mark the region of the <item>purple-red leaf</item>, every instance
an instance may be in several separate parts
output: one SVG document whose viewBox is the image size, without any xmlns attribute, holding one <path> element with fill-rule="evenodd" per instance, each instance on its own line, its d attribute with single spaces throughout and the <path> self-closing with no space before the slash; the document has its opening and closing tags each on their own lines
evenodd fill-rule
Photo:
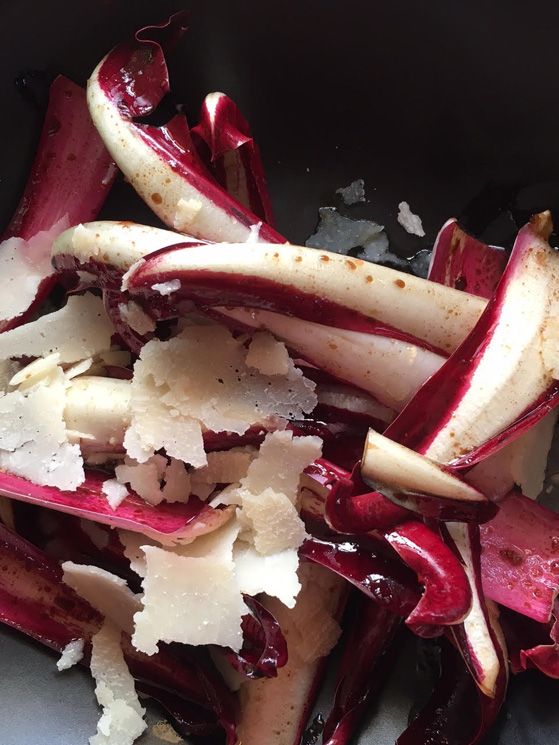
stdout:
<svg viewBox="0 0 559 745">
<path fill-rule="evenodd" d="M 186 12 L 176 13 L 163 27 L 142 29 L 135 37 L 116 46 L 98 65 L 88 81 L 88 102 L 92 118 L 108 149 L 123 172 L 142 198 L 167 225 L 177 230 L 211 240 L 247 240 L 259 222 L 258 218 L 229 195 L 215 180 L 197 154 L 185 116 L 177 112 L 167 123 L 157 126 L 145 119 L 157 110 L 170 89 L 168 72 L 162 47 L 174 42 L 186 31 Z M 266 224 L 262 224 L 259 232 L 261 240 L 283 243 L 284 239 Z"/>
<path fill-rule="evenodd" d="M 167 537 L 194 537 L 211 531 L 231 518 L 231 509 L 214 509 L 192 496 L 187 503 L 163 503 L 154 507 L 132 493 L 114 511 L 102 490 L 103 482 L 107 479 L 106 475 L 93 471 L 87 471 L 85 482 L 73 492 L 62 491 L 54 487 L 40 486 L 32 483 L 23 478 L 4 472 L 0 472 L 0 493 L 13 499 L 57 510 L 108 525 L 146 534 L 161 534 Z"/>
<path fill-rule="evenodd" d="M 225 94 L 217 92 L 206 96 L 201 109 L 199 125 L 192 128 L 193 139 L 202 157 L 207 152 L 209 156 L 209 167 L 219 184 L 236 200 L 270 226 L 274 227 L 273 209 L 267 187 L 264 167 L 259 149 L 253 138 L 249 124 L 235 103 Z"/>
<path fill-rule="evenodd" d="M 483 244 L 464 232 L 458 225 L 455 219 L 450 219 L 442 227 L 434 244 L 429 272 L 429 280 L 489 299 L 495 290 L 505 268 L 507 260 L 507 255 L 504 250 Z"/>
<path fill-rule="evenodd" d="M 386 655 L 401 621 L 396 615 L 361 595 L 352 609 L 351 619 L 338 672 L 336 693 L 332 709 L 324 726 L 323 741 L 326 745 L 346 745 L 354 733 L 362 717 L 382 685 L 388 670 Z"/>
<path fill-rule="evenodd" d="M 278 668 L 284 667 L 288 658 L 287 644 L 277 620 L 260 602 L 251 596 L 245 595 L 243 600 L 251 612 L 242 618 L 243 645 L 239 653 L 227 652 L 227 658 L 234 669 L 252 679 L 264 677 L 277 677 Z"/>
<path fill-rule="evenodd" d="M 94 219 L 103 204 L 116 174 L 116 168 L 91 121 L 87 107 L 84 90 L 66 78 L 59 75 L 51 85 L 49 103 L 36 155 L 27 184 L 16 211 L 3 236 L 6 243 L 1 248 L 4 253 L 11 251 L 7 275 L 8 284 L 6 298 L 0 306 L 0 331 L 7 330 L 24 322 L 50 292 L 57 278 L 50 261 L 52 242 L 58 233 L 73 224 Z M 19 288 L 21 295 L 16 299 L 13 293 Z"/>
<path fill-rule="evenodd" d="M 559 515 L 516 492 L 512 492 L 501 504 L 499 511 L 494 519 L 480 527 L 482 548 L 481 557 L 483 588 L 485 595 L 498 603 L 541 622 L 549 622 L 555 599 L 559 591 Z"/>
<path fill-rule="evenodd" d="M 320 564 L 343 577 L 382 607 L 400 616 L 406 617 L 413 612 L 418 603 L 421 591 L 412 573 L 406 567 L 388 559 L 376 556 L 371 550 L 358 545 L 347 536 L 341 536 L 333 540 L 312 537 L 308 538 L 299 549 L 300 558 Z"/>
<path fill-rule="evenodd" d="M 385 538 L 397 552 L 404 562 L 416 572 L 419 580 L 425 587 L 425 591 L 416 607 L 406 620 L 407 624 L 413 628 L 456 624 L 462 622 L 469 612 L 472 601 L 471 589 L 462 565 L 451 550 L 438 535 L 422 523 L 414 520 L 409 520 L 399 524 L 385 534 Z"/>
</svg>

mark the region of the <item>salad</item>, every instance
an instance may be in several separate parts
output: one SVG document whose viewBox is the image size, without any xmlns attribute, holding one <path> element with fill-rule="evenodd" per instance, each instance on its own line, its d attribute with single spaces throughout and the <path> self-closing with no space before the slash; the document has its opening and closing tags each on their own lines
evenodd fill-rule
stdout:
<svg viewBox="0 0 559 745">
<path fill-rule="evenodd" d="M 521 229 L 511 253 L 481 244 L 449 219 L 436 238 L 427 280 L 333 252 L 292 245 L 276 231 L 262 161 L 246 120 L 226 94 L 209 93 L 195 128 L 171 102 L 165 55 L 187 29 L 181 12 L 162 26 L 143 29 L 111 50 L 95 69 L 85 91 L 63 77 L 55 80 L 31 178 L 0 249 L 5 288 L 0 302 L 0 555 L 0 619 L 59 652 L 59 670 L 78 663 L 90 666 L 102 714 L 90 745 L 132 743 L 146 728 L 141 694 L 157 700 L 180 735 L 212 742 L 281 745 L 300 742 L 330 650 L 342 644 L 335 698 L 324 722 L 314 724 L 307 740 L 339 745 L 349 742 L 376 697 L 404 634 L 439 641 L 441 672 L 429 700 L 397 742 L 475 744 L 489 731 L 505 698 L 508 676 L 531 667 L 558 678 L 557 597 L 559 590 L 559 518 L 534 500 L 541 488 L 559 401 L 557 339 L 559 332 L 558 255 L 548 243 L 552 228 L 549 213 L 537 214 Z M 95 219 L 119 169 L 166 228 Z"/>
</svg>

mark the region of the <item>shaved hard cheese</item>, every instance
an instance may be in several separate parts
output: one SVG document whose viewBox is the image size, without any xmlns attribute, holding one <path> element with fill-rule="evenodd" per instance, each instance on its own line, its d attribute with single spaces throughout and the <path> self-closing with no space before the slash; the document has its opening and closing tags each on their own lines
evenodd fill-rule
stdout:
<svg viewBox="0 0 559 745">
<path fill-rule="evenodd" d="M 296 549 L 301 545 L 307 536 L 304 524 L 297 512 L 291 500 L 285 494 L 276 492 L 269 487 L 256 496 L 244 488 L 240 492 L 243 514 L 249 521 L 253 534 L 254 545 L 258 552 L 265 555 L 278 553 L 288 549 Z"/>
<path fill-rule="evenodd" d="M 232 556 L 208 555 L 202 557 L 182 556 L 170 551 L 153 546 L 143 546 L 146 559 L 146 576 L 142 584 L 144 590 L 143 609 L 135 615 L 135 631 L 131 641 L 137 649 L 150 655 L 156 653 L 158 641 L 176 641 L 194 645 L 214 644 L 231 647 L 235 651 L 241 650 L 242 642 L 241 618 L 247 610 L 236 584 Z"/>
<path fill-rule="evenodd" d="M 144 345 L 134 369 L 131 403 L 131 423 L 124 440 L 128 455 L 143 463 L 158 450 L 164 448 L 167 454 L 195 467 L 205 466 L 207 462 L 202 440 L 202 427 L 216 432 L 227 431 L 242 434 L 254 424 L 277 426 L 278 417 L 300 418 L 315 407 L 314 384 L 290 363 L 287 375 L 270 378 L 246 366 L 246 348 L 225 327 L 213 325 L 186 327 L 179 336 L 165 342 L 154 340 Z"/>
<path fill-rule="evenodd" d="M 115 509 L 125 500 L 129 493 L 128 489 L 116 479 L 107 479 L 102 486 L 102 491 L 107 497 L 107 499 L 112 508 Z"/>
<path fill-rule="evenodd" d="M 103 713 L 98 723 L 97 734 L 90 738 L 89 745 L 131 745 L 140 736 L 147 726 L 143 718 L 145 711 L 140 704 L 134 685 L 134 680 L 126 665 L 121 647 L 121 631 L 110 622 L 106 622 L 98 633 L 92 637 L 92 649 L 90 666 L 92 674 L 96 682 L 95 694 L 99 703 L 103 708 Z"/>
<path fill-rule="evenodd" d="M 114 329 L 105 312 L 102 300 L 89 292 L 82 296 L 74 295 L 70 296 L 65 306 L 59 310 L 39 318 L 35 321 L 5 332 L 0 335 L 0 359 L 5 359 L 24 356 L 41 357 L 55 353 L 60 354 L 60 362 L 65 363 L 77 362 L 109 349 Z"/>
<path fill-rule="evenodd" d="M 0 297 L 0 321 L 9 321 L 25 313 L 33 304 L 42 281 L 54 273 L 51 262 L 51 251 L 54 239 L 68 227 L 68 219 L 66 215 L 61 219 L 49 230 L 39 232 L 27 241 L 17 237 L 9 238 L 1 244 L 0 257 L 0 275 L 2 279 L 2 293 Z"/>
<path fill-rule="evenodd" d="M 296 549 L 288 549 L 279 553 L 263 556 L 254 547 L 246 543 L 240 542 L 234 546 L 233 556 L 235 564 L 236 578 L 240 591 L 250 595 L 256 595 L 263 592 L 272 597 L 276 597 L 287 607 L 292 608 L 295 604 L 295 600 L 301 588 L 297 572 L 299 565 L 298 555 Z"/>
<path fill-rule="evenodd" d="M 129 484 L 134 491 L 147 502 L 154 505 L 159 504 L 163 499 L 163 493 L 161 487 L 161 482 L 167 463 L 165 457 L 161 455 L 154 455 L 147 462 L 139 464 L 127 458 L 125 460 L 124 464 L 120 465 L 115 468 L 115 475 L 118 482 L 122 484 Z"/>
<path fill-rule="evenodd" d="M 126 457 L 123 464 L 116 467 L 115 472 L 117 482 L 121 484 L 129 484 L 136 494 L 152 505 L 158 505 L 161 501 L 182 502 L 187 502 L 191 491 L 190 478 L 182 462 L 172 458 L 170 464 L 164 456 L 156 454 L 144 463 L 138 463 Z"/>
<path fill-rule="evenodd" d="M 289 368 L 289 356 L 284 343 L 276 340 L 270 333 L 260 331 L 255 333 L 250 343 L 248 352 L 246 358 L 246 364 L 250 367 L 254 367 L 262 373 L 268 375 L 284 375 L 288 374 Z"/>
<path fill-rule="evenodd" d="M 62 565 L 63 573 L 63 581 L 118 628 L 130 634 L 133 629 L 133 616 L 141 607 L 139 596 L 134 594 L 129 588 L 125 580 L 101 568 L 90 565 L 81 565 L 67 560 Z"/>
<path fill-rule="evenodd" d="M 66 387 L 63 371 L 58 367 L 58 376 L 46 386 L 43 381 L 24 392 L 15 391 L 0 395 L 0 468 L 40 485 L 57 487 L 63 490 L 75 490 L 85 478 L 79 446 L 68 443 L 68 434 L 63 414 L 66 401 Z"/>
<path fill-rule="evenodd" d="M 164 475 L 163 500 L 167 502 L 187 502 L 191 492 L 191 479 L 183 463 L 176 459 L 172 458 L 166 467 Z"/>
<path fill-rule="evenodd" d="M 143 310 L 139 304 L 132 300 L 127 303 L 122 303 L 118 305 L 118 309 L 123 319 L 131 329 L 141 335 L 144 335 L 154 331 L 156 327 L 156 322 Z"/>
<path fill-rule="evenodd" d="M 239 488 L 231 490 L 227 495 L 225 502 L 240 504 L 242 508 L 241 516 L 251 531 L 255 546 L 259 553 L 268 555 L 299 547 L 305 539 L 306 535 L 305 527 L 295 507 L 301 474 L 308 465 L 321 456 L 322 441 L 317 437 L 294 437 L 291 431 L 279 431 L 267 434 L 256 457 L 249 466 L 247 476 L 241 480 Z"/>
<path fill-rule="evenodd" d="M 9 387 L 18 387 L 20 391 L 24 390 L 31 387 L 42 380 L 51 379 L 57 375 L 60 358 L 60 356 L 57 352 L 46 357 L 35 360 L 18 371 L 9 382 Z"/>
<path fill-rule="evenodd" d="M 235 448 L 225 451 L 214 451 L 207 454 L 207 466 L 195 470 L 192 474 L 192 479 L 193 483 L 217 484 L 230 484 L 239 481 L 247 476 L 249 467 L 255 456 L 256 452 L 254 448 L 245 447 L 241 448 Z"/>
<path fill-rule="evenodd" d="M 65 646 L 57 663 L 57 669 L 61 671 L 69 669 L 81 661 L 83 657 L 84 647 L 84 639 L 77 639 L 70 642 Z"/>
<path fill-rule="evenodd" d="M 258 456 L 250 465 L 247 476 L 242 482 L 242 486 L 255 495 L 262 493 L 268 488 L 286 495 L 292 503 L 296 501 L 301 474 L 308 465 L 321 456 L 322 452 L 322 440 L 316 436 L 294 437 L 292 432 L 285 430 L 268 433 L 258 452 Z"/>
</svg>

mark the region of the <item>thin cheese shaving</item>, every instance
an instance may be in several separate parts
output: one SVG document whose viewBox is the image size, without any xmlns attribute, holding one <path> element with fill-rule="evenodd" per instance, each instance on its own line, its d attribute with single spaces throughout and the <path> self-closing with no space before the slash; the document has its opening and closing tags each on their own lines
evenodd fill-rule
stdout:
<svg viewBox="0 0 559 745">
<path fill-rule="evenodd" d="M 269 487 L 275 492 L 284 494 L 295 504 L 301 474 L 308 465 L 321 456 L 322 440 L 314 436 L 294 437 L 292 432 L 285 430 L 267 434 L 265 439 L 261 446 L 257 457 L 250 465 L 247 476 L 242 482 L 242 486 L 256 495 L 262 493 Z"/>
<path fill-rule="evenodd" d="M 43 381 L 24 392 L 14 391 L 0 396 L 0 468 L 28 479 L 37 484 L 57 487 L 64 490 L 74 490 L 84 481 L 83 462 L 78 445 L 68 443 L 66 424 L 63 416 L 66 400 L 65 378 L 62 370 L 58 367 L 58 376 L 47 385 Z"/>
<path fill-rule="evenodd" d="M 246 608 L 236 585 L 232 558 L 214 555 L 200 557 L 182 556 L 170 551 L 153 546 L 143 546 L 146 559 L 146 576 L 143 582 L 143 610 L 135 615 L 135 630 L 132 640 L 137 649 L 150 655 L 156 653 L 158 641 L 176 641 L 194 645 L 218 644 L 238 651 L 242 645 L 241 618 Z"/>
<path fill-rule="evenodd" d="M 276 492 L 272 488 L 268 488 L 256 496 L 246 489 L 240 490 L 243 514 L 248 519 L 253 535 L 254 545 L 258 552 L 264 555 L 279 553 L 287 549 L 296 549 L 301 545 L 307 536 L 304 525 L 292 502 L 285 494 Z"/>
<path fill-rule="evenodd" d="M 263 331 L 257 331 L 251 340 L 246 358 L 246 363 L 249 367 L 253 367 L 263 374 L 268 375 L 287 375 L 289 371 L 289 356 L 285 344 L 275 339 L 270 333 Z"/>
<path fill-rule="evenodd" d="M 125 580 L 107 571 L 92 565 L 82 565 L 69 561 L 62 563 L 63 575 L 63 581 L 121 630 L 132 633 L 133 627 L 133 616 L 141 607 L 139 597 L 129 589 Z"/>
<path fill-rule="evenodd" d="M 69 226 L 68 219 L 66 215 L 61 219 L 48 231 L 41 231 L 26 241 L 20 238 L 14 237 L 8 239 L 1 244 L 0 257 L 0 275 L 2 279 L 2 292 L 0 296 L 0 321 L 8 321 L 21 315 L 32 305 L 42 281 L 53 274 L 53 269 L 51 261 L 51 250 L 54 239 Z"/>
<path fill-rule="evenodd" d="M 111 338 L 114 333 L 114 329 L 105 312 L 102 299 L 90 293 L 81 296 L 75 295 L 70 296 L 65 306 L 59 310 L 40 317 L 35 321 L 4 332 L 0 336 L 0 359 L 5 359 L 24 356 L 43 357 L 58 352 L 61 363 L 72 363 L 94 356 L 111 346 Z"/>
<path fill-rule="evenodd" d="M 297 551 L 293 549 L 289 549 L 282 552 L 266 556 L 261 555 L 254 547 L 240 541 L 234 548 L 233 556 L 235 564 L 236 579 L 240 591 L 250 595 L 256 595 L 265 591 L 267 595 L 276 597 L 286 606 L 292 608 L 295 604 L 295 600 L 301 588 L 297 573 L 299 562 Z"/>
<path fill-rule="evenodd" d="M 98 723 L 97 734 L 89 738 L 90 745 L 131 745 L 145 730 L 147 726 L 143 718 L 145 711 L 140 704 L 134 685 L 134 680 L 126 665 L 121 647 L 121 631 L 107 621 L 98 633 L 92 636 L 91 671 L 96 683 L 95 694 L 99 703 L 103 708 L 103 713 Z"/>
<path fill-rule="evenodd" d="M 271 425 L 280 417 L 298 418 L 315 407 L 314 384 L 304 378 L 291 362 L 287 375 L 269 378 L 246 365 L 246 350 L 240 340 L 236 340 L 226 328 L 214 325 L 186 327 L 179 336 L 165 342 L 154 340 L 145 344 L 134 369 L 131 404 L 132 420 L 124 441 L 128 454 L 142 463 L 162 447 L 168 454 L 197 468 L 207 464 L 202 439 L 202 427 L 217 432 L 225 431 L 243 434 L 251 425 L 262 424 Z"/>
<path fill-rule="evenodd" d="M 115 510 L 126 498 L 129 493 L 127 488 L 116 479 L 108 479 L 103 482 L 102 489 L 103 493 L 107 496 L 107 500 L 112 508 Z"/>
<path fill-rule="evenodd" d="M 249 466 L 255 455 L 256 451 L 252 448 L 236 448 L 226 451 L 216 451 L 207 453 L 208 466 L 195 470 L 192 474 L 192 479 L 193 483 L 213 484 L 230 484 L 234 482 L 238 482 L 247 475 Z"/>
<path fill-rule="evenodd" d="M 124 321 L 129 325 L 131 329 L 142 335 L 155 331 L 156 323 L 142 308 L 139 304 L 132 300 L 127 303 L 121 303 L 118 307 L 120 313 Z"/>
<path fill-rule="evenodd" d="M 78 639 L 70 642 L 65 646 L 57 663 L 57 669 L 61 671 L 69 669 L 81 661 L 84 651 L 84 639 Z"/>
</svg>

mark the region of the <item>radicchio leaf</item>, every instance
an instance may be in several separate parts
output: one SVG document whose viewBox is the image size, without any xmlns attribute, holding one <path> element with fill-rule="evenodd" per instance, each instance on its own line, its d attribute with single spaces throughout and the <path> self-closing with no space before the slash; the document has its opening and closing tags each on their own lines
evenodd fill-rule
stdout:
<svg viewBox="0 0 559 745">
<path fill-rule="evenodd" d="M 252 136 L 250 126 L 235 103 L 225 94 L 217 92 L 206 96 L 201 109 L 199 125 L 192 128 L 193 139 L 202 157 L 207 152 L 209 156 L 209 167 L 219 184 L 236 200 L 270 226 L 274 227 L 273 209 L 267 187 L 264 168 L 259 149 Z"/>
<path fill-rule="evenodd" d="M 239 653 L 227 652 L 226 657 L 234 669 L 252 679 L 263 677 L 277 677 L 278 669 L 286 664 L 288 657 L 287 644 L 277 620 L 260 602 L 251 596 L 245 595 L 243 600 L 251 612 L 242 618 L 243 646 Z"/>
</svg>

